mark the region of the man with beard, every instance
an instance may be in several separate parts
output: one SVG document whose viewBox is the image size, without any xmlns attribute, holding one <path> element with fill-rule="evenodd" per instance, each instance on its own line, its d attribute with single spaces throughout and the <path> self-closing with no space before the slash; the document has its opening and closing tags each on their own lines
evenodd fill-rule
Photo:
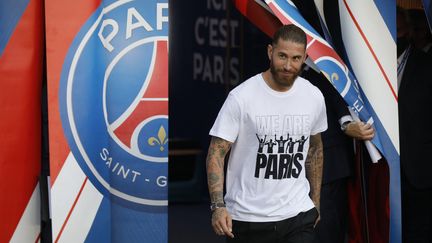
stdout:
<svg viewBox="0 0 432 243">
<path fill-rule="evenodd" d="M 272 44 L 268 46 L 268 55 L 270 62 L 270 68 L 264 72 L 256 75 L 247 80 L 230 92 L 210 132 L 212 137 L 207 158 L 207 171 L 212 213 L 212 226 L 217 235 L 226 235 L 227 242 L 269 243 L 276 242 L 312 242 L 314 226 L 319 218 L 319 208 L 323 161 L 322 145 L 320 133 L 327 129 L 325 102 L 322 93 L 308 81 L 298 76 L 306 57 L 306 34 L 299 28 L 293 25 L 282 26 L 274 35 Z M 289 133 L 291 139 L 304 141 L 302 148 L 295 144 L 293 148 L 277 150 L 260 149 L 257 137 L 279 137 Z M 224 179 L 224 157 L 231 148 L 226 176 L 226 196 L 223 195 Z"/>
<path fill-rule="evenodd" d="M 397 31 L 398 95 L 400 146 L 401 180 L 402 208 L 402 237 L 404 243 L 419 242 L 432 242 L 432 178 L 431 173 L 432 167 L 432 163 L 430 154 L 432 150 L 432 130 L 428 128 L 432 119 L 432 84 L 431 73 L 432 61 L 430 56 L 420 50 L 418 50 L 410 43 L 412 30 L 409 24 L 407 16 L 403 9 L 397 8 Z"/>
</svg>

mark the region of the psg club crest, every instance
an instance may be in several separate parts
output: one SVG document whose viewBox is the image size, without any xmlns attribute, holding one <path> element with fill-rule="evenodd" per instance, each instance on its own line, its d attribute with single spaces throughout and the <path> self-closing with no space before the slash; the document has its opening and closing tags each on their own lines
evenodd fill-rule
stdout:
<svg viewBox="0 0 432 243">
<path fill-rule="evenodd" d="M 101 193 L 124 206 L 154 211 L 158 211 L 167 205 L 168 115 L 168 1 L 141 1 L 119 0 L 121 1 L 103 2 L 101 7 L 90 18 L 77 35 L 69 51 L 63 67 L 59 94 L 62 123 L 72 153 L 85 173 Z"/>
</svg>

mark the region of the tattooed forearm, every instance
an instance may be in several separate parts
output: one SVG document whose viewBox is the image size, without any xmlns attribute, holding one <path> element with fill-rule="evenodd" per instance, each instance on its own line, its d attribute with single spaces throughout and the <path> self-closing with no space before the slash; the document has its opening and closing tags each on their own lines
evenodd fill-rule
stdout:
<svg viewBox="0 0 432 243">
<path fill-rule="evenodd" d="M 210 193 L 211 198 L 211 202 L 221 202 L 225 201 L 223 199 L 223 191 L 215 191 Z"/>
<path fill-rule="evenodd" d="M 311 135 L 310 146 L 305 163 L 306 176 L 310 184 L 310 194 L 311 198 L 317 207 L 319 208 L 320 197 L 321 185 L 322 181 L 323 159 L 323 147 L 320 134 L 315 135 Z"/>
<path fill-rule="evenodd" d="M 227 141 L 217 137 L 212 137 L 208 152 L 206 163 L 207 171 L 207 176 L 208 184 L 211 200 L 213 202 L 222 202 L 223 200 L 224 171 L 224 159 L 231 146 L 231 143 Z"/>
</svg>

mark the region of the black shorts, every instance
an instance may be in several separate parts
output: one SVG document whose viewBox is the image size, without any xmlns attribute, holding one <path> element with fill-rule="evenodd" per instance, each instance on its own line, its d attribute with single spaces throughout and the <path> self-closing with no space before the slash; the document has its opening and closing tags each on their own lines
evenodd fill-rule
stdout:
<svg viewBox="0 0 432 243">
<path fill-rule="evenodd" d="M 280 221 L 274 222 L 245 222 L 233 220 L 233 230 L 234 238 L 226 238 L 226 243 L 301 243 L 308 243 L 313 241 L 314 235 L 314 231 L 313 231 L 315 222 L 318 216 L 318 211 L 314 208 L 306 212 L 300 212 L 297 216 Z"/>
</svg>

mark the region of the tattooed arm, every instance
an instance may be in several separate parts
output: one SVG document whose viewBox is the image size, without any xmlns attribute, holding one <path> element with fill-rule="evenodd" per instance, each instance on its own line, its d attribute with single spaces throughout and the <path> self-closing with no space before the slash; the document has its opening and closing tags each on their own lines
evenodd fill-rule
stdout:
<svg viewBox="0 0 432 243">
<path fill-rule="evenodd" d="M 207 170 L 207 176 L 209 191 L 212 203 L 223 203 L 224 169 L 224 159 L 231 146 L 232 143 L 220 138 L 216 137 L 212 137 L 208 152 L 206 164 Z M 232 222 L 231 217 L 226 209 L 227 208 L 216 208 L 212 213 L 212 226 L 215 232 L 220 235 L 226 235 L 230 237 L 234 237 L 232 233 Z"/>
<path fill-rule="evenodd" d="M 305 163 L 306 174 L 306 178 L 308 179 L 310 186 L 310 194 L 311 198 L 315 205 L 319 213 L 320 210 L 320 195 L 322 179 L 323 161 L 323 147 L 320 133 L 316 135 L 310 135 L 310 145 L 309 149 Z"/>
</svg>

